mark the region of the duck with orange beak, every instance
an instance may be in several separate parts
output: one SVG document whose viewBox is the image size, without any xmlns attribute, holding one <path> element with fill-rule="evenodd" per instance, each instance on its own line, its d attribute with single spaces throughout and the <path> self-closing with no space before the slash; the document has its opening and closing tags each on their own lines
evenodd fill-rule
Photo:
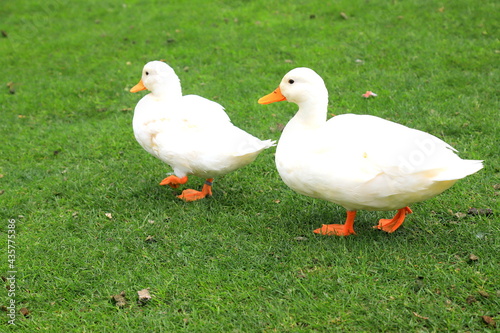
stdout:
<svg viewBox="0 0 500 333">
<path fill-rule="evenodd" d="M 411 213 L 409 205 L 434 197 L 452 186 L 456 181 L 480 170 L 484 166 L 480 160 L 464 160 L 457 156 L 456 150 L 446 143 L 433 135 L 373 116 L 349 114 L 339 115 L 327 120 L 328 93 L 323 80 L 317 73 L 308 68 L 296 68 L 285 75 L 277 89 L 258 100 L 261 105 L 287 100 L 298 105 L 299 109 L 284 129 L 277 147 L 275 159 L 277 169 L 283 181 L 292 189 L 301 194 L 339 204 L 347 210 L 347 217 L 344 224 L 326 224 L 313 231 L 318 234 L 346 236 L 354 233 L 354 220 L 358 210 L 381 211 L 398 210 L 393 219 L 381 219 L 374 228 L 391 233 L 401 226 L 407 214 Z"/>
<path fill-rule="evenodd" d="M 162 61 L 151 61 L 144 66 L 141 80 L 129 91 L 136 92 L 148 89 L 150 93 L 144 96 L 138 103 L 134 111 L 133 128 L 136 139 L 143 148 L 152 155 L 171 166 L 174 174 L 165 178 L 160 184 L 176 188 L 187 182 L 190 174 L 206 179 L 201 191 L 186 189 L 178 197 L 186 201 L 195 201 L 212 195 L 212 182 L 215 177 L 221 176 L 240 168 L 254 161 L 258 154 L 264 150 L 274 145 L 272 140 L 261 140 L 234 126 L 222 106 L 217 103 L 196 95 L 183 95 L 179 78 L 171 67 Z"/>
</svg>

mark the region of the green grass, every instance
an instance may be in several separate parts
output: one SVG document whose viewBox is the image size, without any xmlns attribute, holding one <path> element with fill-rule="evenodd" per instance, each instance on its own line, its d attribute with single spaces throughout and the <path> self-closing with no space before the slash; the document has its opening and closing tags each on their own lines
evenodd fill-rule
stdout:
<svg viewBox="0 0 500 333">
<path fill-rule="evenodd" d="M 0 82 L 1 140 L 0 181 L 1 245 L 0 275 L 7 276 L 8 220 L 16 219 L 16 307 L 30 310 L 29 319 L 17 313 L 16 326 L 9 326 L 7 315 L 0 315 L 0 331 L 49 332 L 262 332 L 359 331 L 363 332 L 494 331 L 480 319 L 484 314 L 500 321 L 500 235 L 498 193 L 492 186 L 499 183 L 498 60 L 498 1 L 340 1 L 178 1 L 174 4 L 152 1 L 54 1 L 50 3 L 22 0 L 0 4 L 0 27 L 8 36 L 0 38 Z M 316 236 L 312 231 L 323 223 L 342 222 L 346 212 L 339 206 L 297 195 L 282 183 L 274 167 L 273 148 L 262 153 L 254 164 L 216 180 L 213 198 L 185 204 L 174 197 L 176 191 L 157 185 L 169 168 L 143 151 L 134 138 L 131 126 L 133 108 L 142 95 L 127 92 L 139 79 L 142 65 L 154 59 L 164 59 L 179 73 L 186 95 L 193 93 L 221 102 L 236 125 L 263 139 L 279 139 L 279 124 L 287 123 L 297 108 L 288 102 L 262 107 L 256 100 L 276 88 L 283 75 L 293 67 L 306 66 L 315 69 L 325 80 L 330 93 L 330 113 L 372 114 L 435 134 L 457 148 L 464 159 L 485 159 L 485 168 L 436 198 L 415 205 L 403 227 L 391 235 L 370 228 L 388 212 L 360 212 L 355 227 L 358 235 L 345 238 Z M 449 212 L 467 212 L 469 207 L 493 209 L 495 215 L 458 217 Z M 149 287 L 153 298 L 146 305 L 137 305 L 137 291 Z M 118 309 L 109 299 L 124 290 L 129 303 Z M 360 96 L 369 89 L 380 96 L 366 100 Z M 0 305 L 10 304 L 6 289 L 0 295 Z M 203 180 L 191 177 L 189 186 L 200 187 Z M 15 94 L 10 94 L 6 83 L 14 82 Z M 471 253 L 480 258 L 476 261 L 468 260 Z M 145 242 L 152 235 L 157 242 Z"/>
</svg>

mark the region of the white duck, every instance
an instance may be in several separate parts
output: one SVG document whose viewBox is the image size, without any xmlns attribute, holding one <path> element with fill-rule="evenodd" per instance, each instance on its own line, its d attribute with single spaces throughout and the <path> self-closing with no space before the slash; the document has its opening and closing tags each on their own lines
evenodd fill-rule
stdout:
<svg viewBox="0 0 500 333">
<path fill-rule="evenodd" d="M 260 105 L 286 100 L 298 104 L 299 110 L 284 128 L 276 150 L 276 167 L 283 181 L 296 192 L 342 205 L 347 211 L 347 218 L 345 224 L 329 224 L 313 231 L 320 234 L 345 236 L 355 233 L 353 227 L 356 211 L 361 209 L 376 211 L 399 210 L 393 219 L 381 219 L 375 228 L 390 232 L 395 231 L 404 221 L 406 214 L 411 213 L 410 204 L 428 199 L 437 195 L 449 188 L 458 180 L 476 172 L 483 167 L 481 160 L 463 160 L 456 155 L 452 147 L 433 135 L 373 116 L 349 114 L 339 115 L 327 120 L 328 93 L 323 80 L 317 73 L 308 68 L 295 68 L 285 75 L 279 86 L 274 92 L 259 99 Z"/>
<path fill-rule="evenodd" d="M 178 197 L 186 201 L 193 201 L 212 195 L 212 182 L 214 177 L 223 175 L 251 163 L 261 151 L 274 145 L 274 142 L 269 140 L 263 141 L 234 126 L 221 105 L 196 95 L 182 95 L 180 80 L 171 67 L 162 61 L 151 61 L 144 66 L 141 81 L 129 91 L 136 92 L 147 89 L 151 92 L 140 100 L 134 111 L 133 126 L 135 136 L 140 145 L 151 154 L 171 166 L 174 174 L 164 179 L 159 185 L 168 185 L 174 188 L 186 183 L 190 174 L 207 179 L 201 191 L 186 189 Z"/>
</svg>

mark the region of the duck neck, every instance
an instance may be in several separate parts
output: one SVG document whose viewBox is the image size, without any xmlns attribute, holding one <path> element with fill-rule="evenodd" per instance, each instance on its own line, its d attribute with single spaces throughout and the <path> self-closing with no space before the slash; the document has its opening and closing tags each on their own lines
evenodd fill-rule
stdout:
<svg viewBox="0 0 500 333">
<path fill-rule="evenodd" d="M 158 88 L 151 92 L 152 98 L 153 97 L 158 100 L 169 100 L 176 99 L 182 97 L 182 90 L 180 85 L 178 86 L 158 87 Z"/>
<path fill-rule="evenodd" d="M 162 80 L 155 82 L 151 90 L 151 96 L 158 100 L 171 100 L 183 97 L 182 96 L 182 89 L 180 80 L 176 76 L 176 79 L 172 78 L 168 80 Z"/>
<path fill-rule="evenodd" d="M 293 121 L 299 123 L 303 126 L 313 129 L 322 126 L 326 122 L 327 116 L 328 97 L 323 98 L 318 98 L 310 99 L 296 104 L 300 105 L 299 106 L 299 110 L 293 118 Z"/>
</svg>

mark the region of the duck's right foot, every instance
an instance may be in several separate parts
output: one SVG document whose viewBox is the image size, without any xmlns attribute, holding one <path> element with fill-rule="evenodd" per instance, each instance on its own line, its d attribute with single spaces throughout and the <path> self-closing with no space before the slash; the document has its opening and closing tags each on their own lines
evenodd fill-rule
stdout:
<svg viewBox="0 0 500 333">
<path fill-rule="evenodd" d="M 332 224 L 324 225 L 320 228 L 314 230 L 314 233 L 331 236 L 331 235 L 342 236 L 347 236 L 355 233 L 353 228 L 355 216 L 356 216 L 356 211 L 348 211 L 346 220 L 345 224 Z"/>
</svg>

